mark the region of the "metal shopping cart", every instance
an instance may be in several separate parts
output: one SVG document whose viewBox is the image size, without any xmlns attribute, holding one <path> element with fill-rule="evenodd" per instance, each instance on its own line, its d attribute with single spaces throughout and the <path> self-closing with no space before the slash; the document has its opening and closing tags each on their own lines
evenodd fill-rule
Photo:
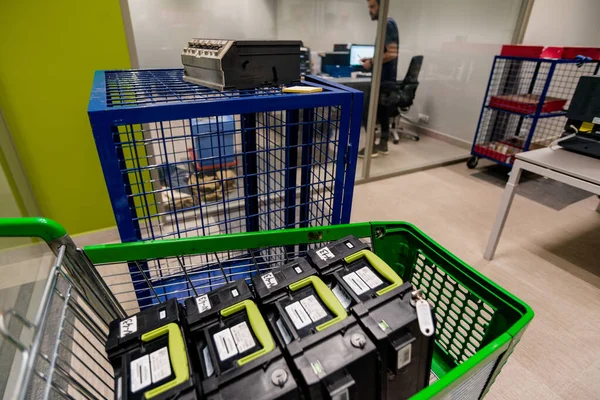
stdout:
<svg viewBox="0 0 600 400">
<path fill-rule="evenodd" d="M 249 279 L 247 268 L 238 273 L 237 268 L 250 267 L 257 273 L 276 268 L 321 243 L 336 240 L 351 234 L 369 243 L 375 252 L 405 279 L 420 289 L 434 306 L 437 322 L 436 339 L 430 386 L 415 395 L 413 399 L 445 398 L 476 399 L 485 396 L 533 317 L 533 311 L 524 303 L 458 259 L 414 226 L 400 222 L 371 222 L 332 226 L 143 242 L 89 246 L 78 249 L 62 227 L 47 219 L 0 219 L 0 237 L 17 236 L 39 237 L 46 241 L 56 255 L 56 262 L 50 272 L 35 319 L 31 322 L 13 309 L 0 313 L 0 334 L 19 349 L 21 357 L 15 362 L 11 377 L 14 389 L 8 398 L 57 398 L 80 399 L 112 398 L 114 382 L 112 370 L 104 351 L 110 320 L 139 312 L 139 305 L 128 265 L 154 265 L 158 261 L 175 260 L 179 267 L 170 271 L 173 277 L 184 277 L 185 282 L 153 284 L 152 277 L 145 273 L 140 276 L 150 287 L 151 302 L 158 303 L 174 296 L 181 299 L 212 289 L 233 279 Z M 20 322 L 32 339 L 25 341 L 23 335 L 17 337 L 8 330 L 8 322 Z"/>
</svg>

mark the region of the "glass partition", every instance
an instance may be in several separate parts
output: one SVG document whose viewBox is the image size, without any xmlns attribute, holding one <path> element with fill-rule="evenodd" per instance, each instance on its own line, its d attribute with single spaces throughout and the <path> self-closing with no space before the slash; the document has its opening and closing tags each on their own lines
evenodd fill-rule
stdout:
<svg viewBox="0 0 600 400">
<path fill-rule="evenodd" d="M 399 46 L 397 80 L 404 83 L 399 86 L 402 102 L 390 124 L 390 138 L 387 155 L 372 160 L 370 177 L 379 177 L 464 160 L 469 154 L 494 55 L 498 55 L 502 44 L 510 43 L 516 28 L 523 0 L 508 0 L 500 2 L 492 0 L 461 0 L 457 1 L 431 0 L 395 0 L 390 2 L 388 17 L 395 21 L 399 29 Z"/>
<path fill-rule="evenodd" d="M 403 84 L 391 85 L 378 96 L 376 110 L 386 109 L 388 123 L 381 124 L 382 117 L 377 118 L 374 131 L 375 143 L 371 157 L 358 159 L 357 178 L 381 177 L 465 159 L 468 155 L 493 58 L 504 44 L 512 41 L 525 0 L 508 0 L 500 2 L 493 0 L 395 0 L 389 2 L 388 15 L 396 24 L 386 22 L 381 34 L 386 48 L 393 42 L 394 32 L 386 32 L 396 26 L 398 47 L 396 79 L 403 82 L 413 58 L 414 69 L 407 86 Z M 160 0 L 149 3 L 144 0 L 128 0 L 137 54 L 141 68 L 181 67 L 180 52 L 191 37 L 247 39 L 285 39 L 302 40 L 306 53 L 305 71 L 370 93 L 373 67 L 370 63 L 364 68 L 358 60 L 372 57 L 378 29 L 378 20 L 371 17 L 387 0 L 223 0 L 219 2 L 199 2 L 172 0 Z M 365 104 L 361 148 L 365 145 L 368 104 Z M 385 50 L 383 69 L 389 71 L 389 53 Z M 390 89 L 400 97 L 402 102 L 390 100 Z M 382 134 L 389 137 L 386 149 L 381 139 Z M 400 105 L 382 107 L 383 103 Z"/>
</svg>

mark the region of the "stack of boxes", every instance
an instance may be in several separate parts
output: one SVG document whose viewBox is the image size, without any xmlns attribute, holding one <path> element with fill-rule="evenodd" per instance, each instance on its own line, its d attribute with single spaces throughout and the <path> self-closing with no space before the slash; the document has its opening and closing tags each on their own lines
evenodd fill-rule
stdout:
<svg viewBox="0 0 600 400">
<path fill-rule="evenodd" d="M 403 283 L 400 277 L 365 244 L 353 237 L 348 237 L 308 252 L 307 258 L 300 258 L 283 266 L 252 278 L 253 291 L 243 279 L 230 282 L 211 292 L 185 301 L 185 310 L 173 300 L 145 310 L 130 318 L 112 323 L 107 351 L 115 372 L 115 398 L 232 399 L 407 399 L 428 385 L 435 331 L 429 307 L 409 283 Z M 140 366 L 149 360 L 150 377 L 140 377 Z M 168 367 L 154 367 L 155 359 L 169 359 Z M 168 336 L 156 333 L 168 331 Z M 137 326 L 131 330 L 132 320 Z"/>
</svg>

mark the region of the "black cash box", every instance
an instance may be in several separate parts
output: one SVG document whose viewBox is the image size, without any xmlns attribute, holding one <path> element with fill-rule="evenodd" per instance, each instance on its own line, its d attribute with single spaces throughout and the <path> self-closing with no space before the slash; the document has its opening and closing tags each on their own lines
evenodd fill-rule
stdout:
<svg viewBox="0 0 600 400">
<path fill-rule="evenodd" d="M 359 325 L 355 317 L 348 314 L 340 302 L 320 278 L 316 276 L 316 270 L 310 266 L 306 259 L 300 258 L 280 268 L 252 278 L 257 297 L 268 323 L 285 353 L 290 365 L 294 370 L 306 398 L 315 399 L 374 399 L 377 392 L 377 356 L 375 346 Z"/>
<path fill-rule="evenodd" d="M 409 283 L 402 283 L 402 279 L 382 260 L 369 250 L 368 246 L 353 236 L 349 236 L 321 248 L 309 251 L 308 256 L 312 263 L 331 287 L 332 291 L 348 311 L 357 318 L 363 328 L 376 345 L 380 356 L 378 392 L 378 399 L 407 399 L 428 385 L 434 345 L 434 328 L 426 335 L 421 332 L 413 297 L 414 287 Z"/>
<path fill-rule="evenodd" d="M 234 40 L 193 38 L 182 51 L 181 57 L 184 68 L 184 81 L 221 90 L 234 89 L 240 90 L 252 89 L 264 86 L 274 86 L 300 83 L 300 71 L 301 41 L 285 40 Z"/>
<path fill-rule="evenodd" d="M 109 333 L 106 345 L 106 353 L 115 373 L 115 398 L 124 399 L 196 399 L 197 395 L 185 342 L 186 342 L 184 313 L 182 307 L 174 298 L 166 302 L 146 309 L 126 319 L 113 321 L 109 326 Z"/>
<path fill-rule="evenodd" d="M 253 295 L 245 281 L 241 279 L 224 285 L 217 289 L 185 301 L 189 331 L 189 347 L 204 397 L 208 399 L 299 399 L 299 391 L 292 373 L 274 340 L 257 306 L 253 300 Z"/>
</svg>

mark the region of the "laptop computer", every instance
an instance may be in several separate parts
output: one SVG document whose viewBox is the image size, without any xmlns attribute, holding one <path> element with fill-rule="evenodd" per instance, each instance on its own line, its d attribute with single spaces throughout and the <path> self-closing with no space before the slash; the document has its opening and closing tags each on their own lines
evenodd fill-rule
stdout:
<svg viewBox="0 0 600 400">
<path fill-rule="evenodd" d="M 579 81 L 567 113 L 568 120 L 565 129 L 568 132 L 577 132 L 575 136 L 560 141 L 558 144 L 566 150 L 600 159 L 600 76 L 582 76 Z"/>
</svg>

